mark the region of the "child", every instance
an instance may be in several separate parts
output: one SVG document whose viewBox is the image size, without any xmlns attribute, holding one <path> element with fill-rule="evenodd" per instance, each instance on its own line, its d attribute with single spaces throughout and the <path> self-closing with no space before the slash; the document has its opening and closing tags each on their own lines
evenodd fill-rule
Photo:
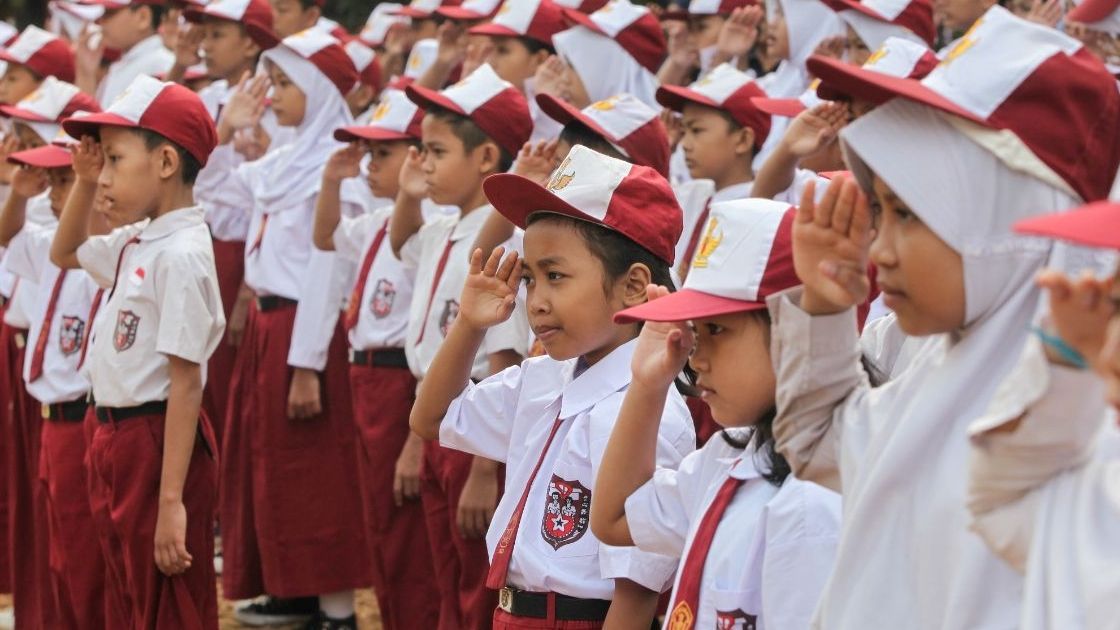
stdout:
<svg viewBox="0 0 1120 630">
<path fill-rule="evenodd" d="M 795 265 L 805 288 L 771 297 L 769 306 L 774 324 L 773 359 L 778 380 L 778 415 L 774 426 L 779 448 L 799 478 L 843 489 L 845 514 L 834 580 L 825 588 L 817 623 L 827 628 L 905 627 L 1016 627 L 1023 581 L 969 530 L 965 505 L 966 427 L 989 407 L 998 384 L 1018 357 L 1039 299 L 1031 280 L 1048 257 L 1048 248 L 1007 235 L 1017 219 L 1107 194 L 1120 162 L 1120 147 L 1110 140 L 1120 131 L 1120 98 L 1113 79 L 1074 39 L 992 8 L 978 24 L 970 44 L 957 48 L 921 83 L 847 67 L 836 76 L 856 98 L 878 102 L 895 97 L 840 132 L 851 169 L 865 191 L 875 191 L 875 239 L 871 242 L 871 211 L 850 180 L 836 179 L 819 205 L 808 186 L 794 233 Z M 866 271 L 868 259 L 877 266 L 879 286 L 893 315 L 876 321 L 864 334 L 863 349 L 876 364 L 880 354 L 895 363 L 891 382 L 872 390 L 861 368 L 860 345 L 853 333 L 854 305 L 865 299 L 870 284 Z M 900 367 L 890 347 L 878 347 L 894 330 L 917 340 Z M 1076 105 L 1051 101 L 1040 111 L 1034 93 L 1083 93 Z M 1030 61 L 1014 84 L 990 71 Z M 1064 126 L 1060 136 L 1044 135 L 1039 119 Z M 886 575 L 890 590 L 851 576 Z"/>
<path fill-rule="evenodd" d="M 308 29 L 315 27 L 322 16 L 322 9 L 323 3 L 318 0 L 269 0 L 273 15 L 273 31 L 278 39 L 284 39 Z"/>
<path fill-rule="evenodd" d="M 339 199 L 343 180 L 360 175 L 361 158 L 368 150 L 367 183 L 375 199 L 395 199 L 399 188 L 399 173 L 410 148 L 420 144 L 422 112 L 400 91 L 387 91 L 368 126 L 343 127 L 335 132 L 336 139 L 353 143 L 333 155 L 326 166 L 316 208 L 314 242 L 317 248 L 334 252 L 359 267 L 357 280 L 351 292 L 344 323 L 349 335 L 351 393 L 361 444 L 362 488 L 373 569 L 373 584 L 383 627 L 387 629 L 432 628 L 438 625 L 439 600 L 420 496 L 419 480 L 422 457 L 422 442 L 408 428 L 408 413 L 414 398 L 416 381 L 408 368 L 404 349 L 414 278 L 393 255 L 387 239 L 392 204 L 352 218 L 341 216 Z"/>
<path fill-rule="evenodd" d="M 441 92 L 410 86 L 405 93 L 426 112 L 422 126 L 425 156 L 412 149 L 401 173 L 401 185 L 389 231 L 390 245 L 405 264 L 416 271 L 405 350 L 410 368 L 421 383 L 460 310 L 459 296 L 468 273 L 469 253 L 481 227 L 493 210 L 481 189 L 485 177 L 508 170 L 516 152 L 528 139 L 532 124 L 524 97 L 509 83 L 503 81 L 485 64 L 461 82 Z M 494 605 L 493 593 L 485 589 L 486 550 L 482 540 L 498 500 L 500 472 L 497 463 L 441 447 L 437 442 L 424 444 L 424 468 L 421 490 L 441 598 L 440 627 L 488 628 Z M 512 321 L 489 332 L 485 346 L 474 355 L 472 374 L 478 381 L 522 360 L 529 336 L 524 321 Z M 459 215 L 437 217 L 423 224 L 419 204 L 424 196 L 436 204 L 459 207 Z"/>
<path fill-rule="evenodd" d="M 748 16 L 736 18 L 744 22 L 744 33 L 752 33 L 744 38 L 748 43 L 742 54 L 748 54 L 757 38 L 758 24 L 764 14 L 753 0 L 690 0 L 687 11 L 668 11 L 661 14 L 660 19 L 666 22 L 668 41 L 668 56 L 658 73 L 658 77 L 662 84 L 683 85 L 724 62 L 736 62 L 735 53 L 727 51 L 728 45 L 722 41 L 725 26 L 733 15 Z"/>
<path fill-rule="evenodd" d="M 762 200 L 739 200 L 715 204 L 705 231 L 707 235 L 682 291 L 670 295 L 664 287 L 650 286 L 651 301 L 615 314 L 616 322 L 645 321 L 632 362 L 633 377 L 599 469 L 592 509 L 592 531 L 607 545 L 636 545 L 641 550 L 681 559 L 665 627 L 673 629 L 747 627 L 807 628 L 832 567 L 840 526 L 840 496 L 816 485 L 790 477 L 789 464 L 776 452 L 772 430 L 775 382 L 768 354 L 770 331 L 765 302 L 768 296 L 798 284 L 789 241 L 796 211 L 785 204 Z M 698 386 L 724 432 L 684 460 L 679 470 L 656 467 L 653 447 L 665 396 L 687 362 L 696 373 Z"/>
<path fill-rule="evenodd" d="M 723 64 L 689 87 L 663 86 L 657 92 L 658 101 L 669 109 L 682 113 L 683 136 L 680 144 L 693 181 L 676 191 L 685 209 L 685 230 L 677 247 L 680 277 L 685 277 L 707 218 L 708 203 L 751 197 L 751 184 L 754 178 L 752 163 L 766 142 L 770 131 L 770 116 L 756 108 L 751 99 L 766 95 L 749 76 L 727 64 Z"/>
<path fill-rule="evenodd" d="M 235 365 L 227 417 L 222 476 L 223 583 L 225 596 L 236 600 L 268 593 L 269 598 L 243 606 L 235 613 L 241 622 L 255 625 L 306 622 L 315 627 L 354 628 L 353 590 L 369 584 L 370 572 L 358 487 L 357 432 L 351 413 L 347 374 L 345 332 L 337 320 L 352 271 L 332 253 L 314 250 L 311 240 L 316 196 L 326 160 L 341 145 L 331 136 L 336 128 L 353 124 L 345 98 L 357 80 L 356 70 L 338 41 L 319 29 L 307 29 L 261 55 L 271 83 L 271 107 L 280 125 L 295 129 L 293 141 L 237 168 L 226 190 L 227 204 L 252 209 L 245 255 L 245 283 L 256 295 Z M 239 127 L 253 125 L 268 85 L 259 78 L 226 107 L 218 126 L 221 154 L 233 150 L 227 145 Z M 343 200 L 347 214 L 357 214 L 361 197 L 347 194 Z"/>
<path fill-rule="evenodd" d="M 106 12 L 96 21 L 100 28 L 100 39 L 95 47 L 91 46 L 91 35 L 88 29 L 76 46 L 77 84 L 87 94 L 95 95 L 99 103 L 111 103 L 139 76 L 152 76 L 169 71 L 174 63 L 174 54 L 165 47 L 158 33 L 165 7 L 159 0 L 101 0 Z M 121 52 L 120 58 L 112 63 L 103 79 L 98 80 L 97 69 L 107 47 Z"/>
<path fill-rule="evenodd" d="M 51 248 L 51 262 L 64 269 L 83 269 L 110 294 L 88 355 L 98 426 L 89 449 L 90 503 L 103 547 L 117 551 L 105 557 L 111 577 L 105 586 L 110 604 L 126 612 L 128 627 L 217 628 L 217 601 L 213 560 L 213 523 L 217 473 L 216 446 L 208 418 L 201 410 L 206 360 L 220 341 L 224 324 L 210 240 L 201 209 L 192 202 L 193 178 L 216 144 L 215 128 L 200 100 L 185 88 L 140 76 L 106 112 L 63 122 L 66 133 L 83 141 L 74 158 L 76 179 Z M 90 211 L 97 193 L 106 199 L 104 213 L 114 231 L 107 236 L 89 237 Z"/>
<path fill-rule="evenodd" d="M 926 46 L 933 46 L 937 37 L 933 17 L 933 6 L 931 0 L 872 0 L 868 2 L 859 2 L 852 0 L 826 0 L 829 5 L 846 25 L 846 62 L 862 66 L 872 52 L 880 48 L 888 38 L 895 37 Z"/>
<path fill-rule="evenodd" d="M 73 83 L 75 78 L 74 54 L 67 43 L 58 37 L 35 26 L 28 26 L 18 37 L 5 48 L 0 49 L 0 61 L 6 62 L 6 69 L 0 76 L 0 103 L 16 103 L 30 93 L 46 78 L 52 76 L 68 83 Z"/>
<path fill-rule="evenodd" d="M 1116 498 L 1117 438 L 1115 410 L 1120 409 L 1120 320 L 1116 306 L 1120 270 L 1102 281 L 1087 273 L 1075 279 L 1053 269 L 1040 274 L 1037 283 L 1049 291 L 1049 313 L 1002 384 L 995 404 L 971 425 L 972 453 L 969 503 L 974 527 L 993 551 L 1025 575 L 1024 602 L 1019 626 L 1031 630 L 1054 627 L 1104 628 L 1114 624 L 1114 599 L 1120 580 L 1113 561 L 1117 556 L 1114 532 L 1120 513 Z M 1120 204 L 1100 202 L 1076 210 L 1028 219 L 1015 226 L 1019 233 L 1054 238 L 1085 246 L 1120 249 Z"/>
<path fill-rule="evenodd" d="M 833 10 L 820 0 L 770 0 L 766 3 L 767 13 L 767 29 L 764 41 L 768 53 L 781 61 L 775 71 L 759 79 L 760 86 L 770 98 L 796 98 L 810 85 L 811 78 L 805 65 L 808 58 L 823 40 L 845 34 L 843 24 Z"/>
<path fill-rule="evenodd" d="M 628 370 L 639 327 L 612 323 L 615 312 L 645 302 L 648 283 L 668 283 L 681 216 L 667 181 L 651 169 L 616 160 L 577 145 L 545 187 L 515 175 L 497 175 L 486 181 L 486 195 L 509 220 L 525 230 L 525 260 L 513 252 L 502 261 L 503 248 L 496 249 L 484 264 L 481 250 L 472 253 L 470 274 L 462 291 L 461 309 L 420 388 L 410 421 L 414 431 L 451 447 L 507 463 L 506 492 L 486 535 L 491 558 L 486 586 L 501 590 L 494 628 L 602 628 L 604 623 L 647 628 L 654 616 L 658 596 L 672 573 L 672 560 L 629 548 L 607 547 L 588 530 L 593 480 L 602 461 L 602 451 L 630 380 Z M 512 316 L 520 279 L 527 283 L 527 316 L 546 353 L 473 385 L 471 362 L 490 328 Z M 684 401 L 673 391 L 667 399 L 655 445 L 660 464 L 673 467 L 693 448 L 695 438 Z"/>
</svg>

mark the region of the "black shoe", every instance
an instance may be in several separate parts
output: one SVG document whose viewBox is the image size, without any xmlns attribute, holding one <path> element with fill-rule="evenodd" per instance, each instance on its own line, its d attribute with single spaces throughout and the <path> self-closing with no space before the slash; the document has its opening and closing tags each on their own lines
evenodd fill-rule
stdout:
<svg viewBox="0 0 1120 630">
<path fill-rule="evenodd" d="M 257 627 L 265 626 L 295 624 L 307 622 L 318 614 L 319 606 L 318 597 L 294 598 L 280 598 L 267 596 L 262 600 L 236 608 L 233 615 L 237 621 L 244 625 Z"/>
<path fill-rule="evenodd" d="M 321 610 L 303 626 L 302 630 L 357 630 L 357 624 L 356 615 L 352 615 L 347 618 L 341 619 L 328 618 Z"/>
</svg>

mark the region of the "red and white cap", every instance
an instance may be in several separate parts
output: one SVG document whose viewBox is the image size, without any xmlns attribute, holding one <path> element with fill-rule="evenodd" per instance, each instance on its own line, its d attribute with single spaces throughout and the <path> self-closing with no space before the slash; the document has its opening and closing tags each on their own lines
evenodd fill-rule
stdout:
<svg viewBox="0 0 1120 630">
<path fill-rule="evenodd" d="M 0 61 L 23 65 L 41 77 L 55 77 L 67 82 L 73 82 L 75 78 L 75 57 L 70 47 L 64 40 L 53 34 L 33 25 L 28 27 L 13 40 L 8 47 L 0 50 Z"/>
<path fill-rule="evenodd" d="M 566 9 L 573 9 L 589 14 L 599 10 L 607 4 L 609 0 L 555 0 L 556 4 Z"/>
<path fill-rule="evenodd" d="M 182 14 L 187 21 L 194 23 L 201 23 L 207 18 L 223 20 L 239 23 L 245 26 L 247 32 L 262 49 L 267 49 L 276 45 L 281 39 L 273 32 L 273 12 L 267 0 L 215 0 L 207 4 L 191 6 L 185 9 Z"/>
<path fill-rule="evenodd" d="M 458 6 L 460 2 L 453 0 L 412 0 L 409 4 L 395 11 L 394 15 L 420 19 L 426 19 L 432 17 L 436 10 L 442 6 Z"/>
<path fill-rule="evenodd" d="M 617 323 L 630 323 L 638 321 L 682 321 L 764 309 L 769 296 L 801 284 L 793 265 L 792 231 L 796 210 L 787 204 L 765 199 L 742 199 L 711 204 L 710 213 L 683 287 L 677 292 L 619 312 L 613 317 Z"/>
<path fill-rule="evenodd" d="M 6 22 L 0 21 L 0 48 L 7 46 L 14 42 L 20 33 L 17 28 Z"/>
<path fill-rule="evenodd" d="M 438 41 L 434 39 L 423 39 L 413 45 L 405 64 L 403 75 L 397 77 L 386 87 L 393 89 L 403 90 L 413 82 L 423 76 L 436 60 L 438 53 Z"/>
<path fill-rule="evenodd" d="M 937 35 L 933 17 L 933 8 L 931 0 L 824 0 L 856 33 L 870 49 L 878 48 L 889 37 L 901 37 L 932 46 Z"/>
<path fill-rule="evenodd" d="M 166 6 L 167 0 L 81 0 L 82 4 L 94 5 L 101 6 L 109 10 L 124 8 L 131 6 L 139 6 L 143 5 L 156 6 Z"/>
<path fill-rule="evenodd" d="M 924 45 L 910 40 L 896 37 L 889 37 L 878 50 L 871 54 L 862 67 L 867 70 L 879 72 L 892 76 L 920 80 L 930 73 L 939 63 L 935 53 Z M 809 109 L 826 100 L 838 100 L 850 97 L 834 86 L 815 79 L 809 88 L 797 99 L 753 99 L 754 104 L 764 111 L 780 116 L 795 117 L 803 111 Z"/>
<path fill-rule="evenodd" d="M 435 13 L 450 20 L 457 21 L 465 21 L 486 19 L 492 17 L 498 10 L 502 0 L 464 0 L 460 6 L 442 6 L 436 9 Z"/>
<path fill-rule="evenodd" d="M 0 105 L 0 114 L 21 122 L 32 128 L 45 141 L 51 141 L 60 134 L 60 122 L 80 111 L 100 113 L 101 109 L 95 99 L 80 91 L 75 85 L 61 81 L 53 77 L 47 77 L 38 88 L 15 105 Z"/>
<path fill-rule="evenodd" d="M 96 136 L 101 126 L 108 126 L 137 129 L 145 129 L 161 135 L 171 142 L 183 148 L 204 166 L 217 143 L 217 131 L 208 110 L 196 94 L 187 88 L 173 83 L 163 83 L 151 77 L 142 75 L 136 78 L 106 111 L 83 117 L 72 117 L 62 121 L 63 128 L 71 137 L 80 138 L 87 135 Z"/>
<path fill-rule="evenodd" d="M 1029 218 L 1014 224 L 1014 230 L 1019 233 L 1056 239 L 1096 248 L 1104 248 L 1120 250 L 1120 202 L 1101 201 L 1075 209 L 1058 213 Z"/>
<path fill-rule="evenodd" d="M 952 48 L 944 53 L 941 63 L 922 81 L 895 77 L 822 58 L 810 59 L 809 69 L 824 82 L 854 97 L 877 105 L 899 96 L 1006 134 L 971 135 L 999 157 L 1057 186 L 1063 185 L 1086 200 L 1098 200 L 1107 197 L 1120 163 L 1120 98 L 1115 79 L 1091 52 L 1076 40 L 1056 30 L 1018 18 L 997 5 L 988 10 Z"/>
<path fill-rule="evenodd" d="M 363 42 L 372 47 L 378 47 L 384 44 L 385 39 L 392 28 L 402 26 L 406 26 L 410 23 L 407 17 L 396 15 L 396 12 L 404 6 L 398 3 L 382 3 L 375 6 L 368 19 L 358 36 Z"/>
<path fill-rule="evenodd" d="M 380 141 L 421 140 L 421 124 L 424 112 L 399 90 L 387 90 L 382 95 L 380 102 L 374 111 L 369 124 L 361 126 L 350 126 L 337 129 L 334 133 L 334 138 L 345 143 L 361 140 Z"/>
<path fill-rule="evenodd" d="M 530 215 L 539 212 L 559 214 L 603 226 L 622 234 L 670 265 L 674 262 L 675 245 L 683 229 L 683 214 L 669 182 L 654 170 L 603 155 L 581 145 L 572 148 L 545 186 L 516 174 L 496 174 L 487 178 L 483 185 L 486 196 L 498 211 L 518 227 L 525 228 Z"/>
<path fill-rule="evenodd" d="M 1120 36 L 1120 0 L 1082 0 L 1076 7 L 1066 15 L 1066 20 L 1085 24 L 1094 29 L 1104 31 L 1116 36 Z"/>
<path fill-rule="evenodd" d="M 654 74 L 658 71 L 667 53 L 667 46 L 661 26 L 657 18 L 647 7 L 633 4 L 627 0 L 612 0 L 604 6 L 590 15 L 574 9 L 567 9 L 563 12 L 568 22 L 614 40 L 642 66 Z"/>
<path fill-rule="evenodd" d="M 358 80 L 358 73 L 351 59 L 338 40 L 326 32 L 315 28 L 310 28 L 283 39 L 281 43 L 264 54 L 265 59 L 273 58 L 279 55 L 294 54 L 312 64 L 333 83 L 343 96 L 348 95 Z"/>
<path fill-rule="evenodd" d="M 521 92 L 510 83 L 501 79 L 489 64 L 483 64 L 471 74 L 457 83 L 441 91 L 437 91 L 411 84 L 405 89 L 409 99 L 425 110 L 433 105 L 469 118 L 496 143 L 511 154 L 515 156 L 529 139 L 533 128 L 533 124 L 527 101 Z"/>
<path fill-rule="evenodd" d="M 9 163 L 39 168 L 50 169 L 68 167 L 72 166 L 72 156 L 70 150 L 54 144 L 48 144 L 32 149 L 13 153 L 6 158 Z"/>
<path fill-rule="evenodd" d="M 740 125 L 751 128 L 754 132 L 756 149 L 761 148 L 768 137 L 771 126 L 771 119 L 769 114 L 759 109 L 753 102 L 753 98 L 765 98 L 766 94 L 749 75 L 736 69 L 727 62 L 715 68 L 688 87 L 664 85 L 657 90 L 657 99 L 659 103 L 672 110 L 680 112 L 688 102 L 714 108 L 726 112 Z"/>
<path fill-rule="evenodd" d="M 660 15 L 662 20 L 686 20 L 691 17 L 718 15 L 729 15 L 736 9 L 758 4 L 757 0 L 690 0 L 687 10 L 667 11 Z"/>
<path fill-rule="evenodd" d="M 660 118 L 660 113 L 630 94 L 621 94 L 592 104 L 581 110 L 563 100 L 547 94 L 536 95 L 536 100 L 542 111 L 563 126 L 575 121 L 582 124 L 611 144 L 634 163 L 652 168 L 665 177 L 669 175 L 670 152 L 668 134 Z"/>
<path fill-rule="evenodd" d="M 344 49 L 358 73 L 359 82 L 377 89 L 381 88 L 381 67 L 379 62 L 376 58 L 376 53 L 358 39 L 352 39 L 344 45 Z"/>
<path fill-rule="evenodd" d="M 475 35 L 518 37 L 526 37 L 548 45 L 552 45 L 552 36 L 568 27 L 562 8 L 551 0 L 506 0 L 491 22 L 472 27 L 469 32 Z"/>
</svg>

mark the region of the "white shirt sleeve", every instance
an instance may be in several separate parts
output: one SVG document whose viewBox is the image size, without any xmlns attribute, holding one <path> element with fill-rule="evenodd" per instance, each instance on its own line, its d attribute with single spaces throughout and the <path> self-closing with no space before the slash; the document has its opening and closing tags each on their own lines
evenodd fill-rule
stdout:
<svg viewBox="0 0 1120 630">
<path fill-rule="evenodd" d="M 365 255 L 365 247 L 371 237 L 384 223 L 387 217 L 382 213 L 375 211 L 355 217 L 342 216 L 332 235 L 335 251 L 341 256 L 350 261 L 360 265 Z M 383 248 L 387 248 L 388 243 L 383 243 Z"/>
<path fill-rule="evenodd" d="M 332 252 L 312 248 L 307 268 L 303 277 L 300 298 L 298 303 L 288 360 L 292 367 L 322 371 L 326 366 L 329 348 L 340 312 L 347 282 L 353 275 L 353 264 Z"/>
<path fill-rule="evenodd" d="M 210 261 L 201 253 L 192 252 L 180 255 L 169 253 L 160 257 L 159 282 L 157 286 L 159 321 L 156 344 L 156 352 L 179 357 L 198 364 L 205 364 L 213 350 L 215 338 L 220 338 L 225 325 L 223 308 L 217 288 L 207 270 Z"/>
<path fill-rule="evenodd" d="M 142 229 L 142 224 L 134 224 L 128 226 L 117 228 L 107 235 L 90 237 L 79 247 L 76 253 L 79 262 L 82 267 L 94 280 L 100 287 L 108 289 L 113 285 L 116 271 L 121 252 L 126 243 Z"/>
<path fill-rule="evenodd" d="M 32 282 L 38 282 L 48 261 L 50 248 L 54 233 L 53 229 L 45 229 L 25 223 L 25 225 L 8 244 L 7 268 L 13 273 Z"/>
<path fill-rule="evenodd" d="M 515 365 L 476 384 L 468 383 L 466 388 L 451 404 L 440 426 L 439 435 L 440 443 L 445 446 L 503 463 L 507 461 L 523 376 L 523 365 Z"/>
<path fill-rule="evenodd" d="M 680 558 L 684 550 L 696 503 L 703 500 L 706 488 L 702 485 L 707 481 L 701 473 L 705 460 L 707 448 L 692 452 L 683 461 L 679 469 L 658 468 L 652 478 L 627 498 L 625 505 L 625 512 L 632 539 L 638 548 L 655 553 Z"/>
</svg>

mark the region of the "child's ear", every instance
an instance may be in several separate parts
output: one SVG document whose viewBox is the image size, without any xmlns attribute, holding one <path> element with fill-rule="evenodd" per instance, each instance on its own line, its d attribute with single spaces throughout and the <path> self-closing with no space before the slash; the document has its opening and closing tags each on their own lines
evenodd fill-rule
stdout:
<svg viewBox="0 0 1120 630">
<path fill-rule="evenodd" d="M 637 306 L 648 301 L 647 288 L 652 280 L 652 273 L 647 265 L 640 263 L 633 263 L 622 280 L 622 299 L 625 307 Z"/>
<path fill-rule="evenodd" d="M 501 160 L 501 151 L 497 144 L 492 141 L 487 141 L 475 149 L 480 152 L 479 159 L 479 173 L 485 175 L 498 172 Z"/>
<path fill-rule="evenodd" d="M 749 155 L 754 147 L 755 133 L 752 128 L 744 126 L 740 128 L 736 134 L 735 146 L 734 148 L 736 155 Z"/>
<path fill-rule="evenodd" d="M 181 160 L 178 151 L 168 143 L 164 143 L 158 148 L 156 158 L 158 162 L 158 173 L 160 178 L 165 180 L 177 176 L 181 166 Z"/>
</svg>

